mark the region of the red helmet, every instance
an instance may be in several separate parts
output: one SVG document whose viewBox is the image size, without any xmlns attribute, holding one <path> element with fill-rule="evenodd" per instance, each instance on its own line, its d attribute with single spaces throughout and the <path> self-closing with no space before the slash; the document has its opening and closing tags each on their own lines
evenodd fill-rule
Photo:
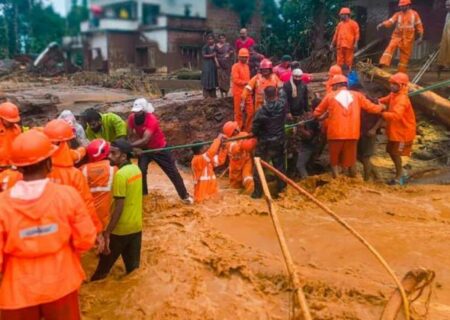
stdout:
<svg viewBox="0 0 450 320">
<path fill-rule="evenodd" d="M 329 71 L 329 75 L 331 78 L 336 75 L 341 75 L 343 74 L 342 69 L 339 65 L 334 65 L 330 67 Z"/>
<path fill-rule="evenodd" d="M 237 130 L 239 130 L 239 126 L 237 122 L 233 121 L 229 121 L 225 123 L 223 127 L 223 133 L 228 137 L 232 137 L 234 132 Z"/>
<path fill-rule="evenodd" d="M 331 85 L 334 85 L 342 83 L 348 84 L 348 78 L 343 75 L 336 75 L 332 78 Z"/>
<path fill-rule="evenodd" d="M 1 118 L 9 122 L 16 123 L 20 121 L 19 109 L 16 105 L 10 102 L 5 102 L 1 104 L 0 105 L 0 118 Z"/>
<path fill-rule="evenodd" d="M 11 151 L 11 164 L 18 167 L 30 166 L 31 165 L 36 164 L 52 156 L 52 155 L 57 149 L 57 147 L 53 145 L 48 137 L 43 133 L 39 131 L 33 129 L 26 132 L 22 133 L 13 140 Z"/>
<path fill-rule="evenodd" d="M 242 142 L 241 145 L 242 150 L 249 152 L 253 151 L 255 148 L 257 144 L 257 139 L 255 138 L 249 138 L 251 139 L 247 139 Z"/>
<path fill-rule="evenodd" d="M 342 15 L 350 15 L 351 13 L 351 12 L 350 8 L 346 7 L 345 7 L 341 8 L 341 9 L 339 14 Z"/>
<path fill-rule="evenodd" d="M 62 142 L 71 140 L 76 137 L 75 136 L 73 129 L 70 125 L 69 123 L 62 119 L 55 119 L 46 124 L 44 128 L 44 132 L 50 139 L 53 143 L 58 142 Z"/>
<path fill-rule="evenodd" d="M 413 4 L 411 2 L 411 1 L 412 0 L 400 0 L 398 6 L 405 6 Z"/>
<path fill-rule="evenodd" d="M 92 141 L 91 141 L 86 150 L 90 162 L 94 162 L 103 160 L 108 157 L 110 150 L 110 144 L 106 141 L 103 139 L 96 139 Z"/>
<path fill-rule="evenodd" d="M 401 85 L 408 85 L 409 81 L 409 77 L 406 73 L 400 72 L 398 72 L 390 77 L 389 81 L 392 83 L 395 83 Z"/>
<path fill-rule="evenodd" d="M 272 69 L 273 67 L 273 66 L 272 62 L 268 59 L 263 59 L 260 63 L 260 69 Z"/>
</svg>

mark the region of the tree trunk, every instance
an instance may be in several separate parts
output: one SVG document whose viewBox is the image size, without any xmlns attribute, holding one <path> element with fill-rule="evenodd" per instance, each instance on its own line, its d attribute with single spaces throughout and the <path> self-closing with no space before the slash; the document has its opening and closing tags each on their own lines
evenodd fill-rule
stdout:
<svg viewBox="0 0 450 320">
<path fill-rule="evenodd" d="M 314 42 L 313 45 L 313 51 L 317 51 L 321 49 L 326 46 L 326 42 L 327 43 L 325 38 L 326 34 L 326 9 L 323 0 L 319 1 L 318 2 L 315 14 L 315 18 L 316 23 L 314 24 L 313 35 Z"/>
</svg>

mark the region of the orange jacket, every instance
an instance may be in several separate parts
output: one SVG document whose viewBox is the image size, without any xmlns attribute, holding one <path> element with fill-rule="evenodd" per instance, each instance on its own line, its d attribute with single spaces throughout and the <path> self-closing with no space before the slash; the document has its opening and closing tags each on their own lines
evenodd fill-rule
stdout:
<svg viewBox="0 0 450 320">
<path fill-rule="evenodd" d="M 327 111 L 329 112 L 328 121 L 327 136 L 328 140 L 357 140 L 360 136 L 360 113 L 362 108 L 370 113 L 380 113 L 383 109 L 381 105 L 374 104 L 367 99 L 360 93 L 341 88 L 326 95 L 314 112 L 314 116 L 318 117 Z M 347 104 L 347 108 L 343 107 Z"/>
<path fill-rule="evenodd" d="M 193 173 L 194 185 L 194 198 L 195 202 L 200 202 L 204 200 L 208 199 L 212 197 L 218 193 L 218 187 L 216 177 L 214 171 L 214 167 L 218 165 L 218 156 L 217 154 L 219 150 L 221 142 L 219 139 L 215 139 L 208 151 L 200 155 L 195 155 L 192 160 L 191 164 L 191 168 Z"/>
<path fill-rule="evenodd" d="M 10 128 L 6 128 L 0 120 L 0 154 L 3 155 L 10 155 L 11 151 L 11 148 L 13 140 L 21 133 L 21 127 L 15 124 Z"/>
<path fill-rule="evenodd" d="M 9 189 L 14 186 L 16 182 L 22 180 L 23 176 L 19 171 L 10 169 L 6 169 L 0 173 L 0 192 L 5 191 Z"/>
<path fill-rule="evenodd" d="M 383 24 L 386 28 L 390 28 L 395 25 L 396 25 L 395 29 L 392 35 L 393 38 L 401 38 L 408 41 L 414 41 L 416 30 L 419 35 L 423 35 L 424 31 L 423 25 L 420 17 L 418 13 L 414 10 L 410 9 L 409 11 L 403 12 L 400 11 L 396 13 L 389 19 L 383 22 Z"/>
<path fill-rule="evenodd" d="M 52 170 L 49 175 L 49 177 L 53 182 L 74 187 L 80 194 L 86 205 L 93 222 L 98 232 L 102 232 L 103 227 L 97 215 L 93 197 L 89 189 L 89 186 L 86 179 L 81 172 L 81 171 L 74 167 L 70 149 L 66 142 L 62 142 L 57 150 L 52 157 Z"/>
<path fill-rule="evenodd" d="M 386 133 L 388 138 L 390 141 L 405 142 L 410 142 L 414 141 L 416 134 L 416 123 L 415 114 L 409 98 L 406 92 L 402 92 L 398 93 L 392 93 L 385 97 L 379 99 L 379 102 L 388 105 L 388 110 L 382 113 L 383 118 L 387 121 L 387 129 Z"/>
<path fill-rule="evenodd" d="M 250 69 L 248 64 L 247 63 L 237 62 L 232 66 L 231 75 L 231 79 L 233 96 L 236 95 L 241 95 L 245 87 L 248 83 L 250 80 Z"/>
<path fill-rule="evenodd" d="M 353 49 L 358 42 L 360 37 L 360 30 L 359 26 L 357 22 L 351 19 L 347 21 L 343 21 L 339 22 L 336 28 L 332 42 L 338 48 L 349 48 Z"/>
<path fill-rule="evenodd" d="M 242 150 L 241 146 L 244 140 L 235 141 L 229 142 L 225 145 L 226 155 L 228 156 L 230 163 L 230 169 L 232 166 L 235 170 L 243 167 L 244 163 L 252 157 L 249 152 Z M 248 136 L 249 134 L 246 132 L 241 132 L 236 136 L 232 138 Z M 223 159 L 223 155 L 219 155 L 221 165 L 224 163 L 226 159 Z"/>
<path fill-rule="evenodd" d="M 70 150 L 72 158 L 74 163 L 77 163 L 81 161 L 86 155 L 86 148 L 84 147 L 78 147 L 80 148 Z"/>
<path fill-rule="evenodd" d="M 79 288 L 85 276 L 79 258 L 79 254 L 91 248 L 95 242 L 96 234 L 95 230 L 84 203 L 76 191 L 70 187 L 47 182 L 42 193 L 36 200 L 22 200 L 12 196 L 19 183 L 13 188 L 0 194 L 0 201 L 1 205 L 0 216 L 0 265 L 3 275 L 0 287 L 0 309 L 17 309 L 50 302 L 61 298 Z"/>
<path fill-rule="evenodd" d="M 112 187 L 114 175 L 117 171 L 116 167 L 111 166 L 109 160 L 101 160 L 101 161 L 89 163 L 81 167 L 80 169 L 82 173 L 87 180 L 92 196 L 93 194 L 95 208 L 98 216 L 105 227 L 108 224 L 110 216 L 110 212 L 112 201 Z"/>
<path fill-rule="evenodd" d="M 242 94 L 242 98 L 245 100 L 249 94 L 254 93 L 255 97 L 254 106 L 256 111 L 263 105 L 264 101 L 264 89 L 270 86 L 273 86 L 277 88 L 282 88 L 283 82 L 273 73 L 267 78 L 259 74 L 258 74 L 252 78 L 246 86 Z"/>
</svg>

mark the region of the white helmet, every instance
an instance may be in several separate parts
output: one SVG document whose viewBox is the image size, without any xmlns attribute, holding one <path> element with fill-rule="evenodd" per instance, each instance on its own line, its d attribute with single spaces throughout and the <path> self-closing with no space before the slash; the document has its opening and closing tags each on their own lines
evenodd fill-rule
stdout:
<svg viewBox="0 0 450 320">
<path fill-rule="evenodd" d="M 135 100 L 133 104 L 133 106 L 131 110 L 133 112 L 139 112 L 143 111 L 151 113 L 153 113 L 155 110 L 152 104 L 153 103 L 148 102 L 145 98 L 140 98 L 136 100 Z"/>
<path fill-rule="evenodd" d="M 292 73 L 292 75 L 298 77 L 303 75 L 303 71 L 301 69 L 297 68 L 298 69 L 294 69 Z"/>
</svg>

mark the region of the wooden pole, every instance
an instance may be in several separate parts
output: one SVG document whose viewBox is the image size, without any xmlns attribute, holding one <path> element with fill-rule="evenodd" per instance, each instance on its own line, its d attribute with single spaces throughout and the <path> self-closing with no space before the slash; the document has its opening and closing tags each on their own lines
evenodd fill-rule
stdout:
<svg viewBox="0 0 450 320">
<path fill-rule="evenodd" d="M 259 157 L 254 158 L 256 166 L 258 172 L 269 209 L 269 211 L 276 233 L 288 271 L 294 285 L 295 295 L 296 296 L 301 309 L 302 315 L 303 320 L 312 320 L 312 319 L 299 279 L 297 275 L 295 266 L 291 255 L 286 242 L 283 231 L 280 224 L 278 216 L 273 204 L 273 200 L 270 193 L 261 163 L 261 161 Z"/>
<path fill-rule="evenodd" d="M 354 229 L 342 219 L 338 216 L 330 209 L 318 200 L 312 195 L 282 173 L 272 166 L 266 162 L 261 160 L 260 164 L 273 172 L 281 179 L 285 182 L 290 185 L 300 193 L 304 195 L 322 209 L 335 220 L 346 229 L 354 236 L 365 246 L 369 249 L 369 250 L 383 266 L 392 278 L 396 284 L 401 295 L 403 302 L 405 317 L 406 320 L 410 320 L 410 314 L 409 301 L 407 297 L 406 293 L 400 281 L 392 269 L 385 260 L 371 244 Z"/>
</svg>

